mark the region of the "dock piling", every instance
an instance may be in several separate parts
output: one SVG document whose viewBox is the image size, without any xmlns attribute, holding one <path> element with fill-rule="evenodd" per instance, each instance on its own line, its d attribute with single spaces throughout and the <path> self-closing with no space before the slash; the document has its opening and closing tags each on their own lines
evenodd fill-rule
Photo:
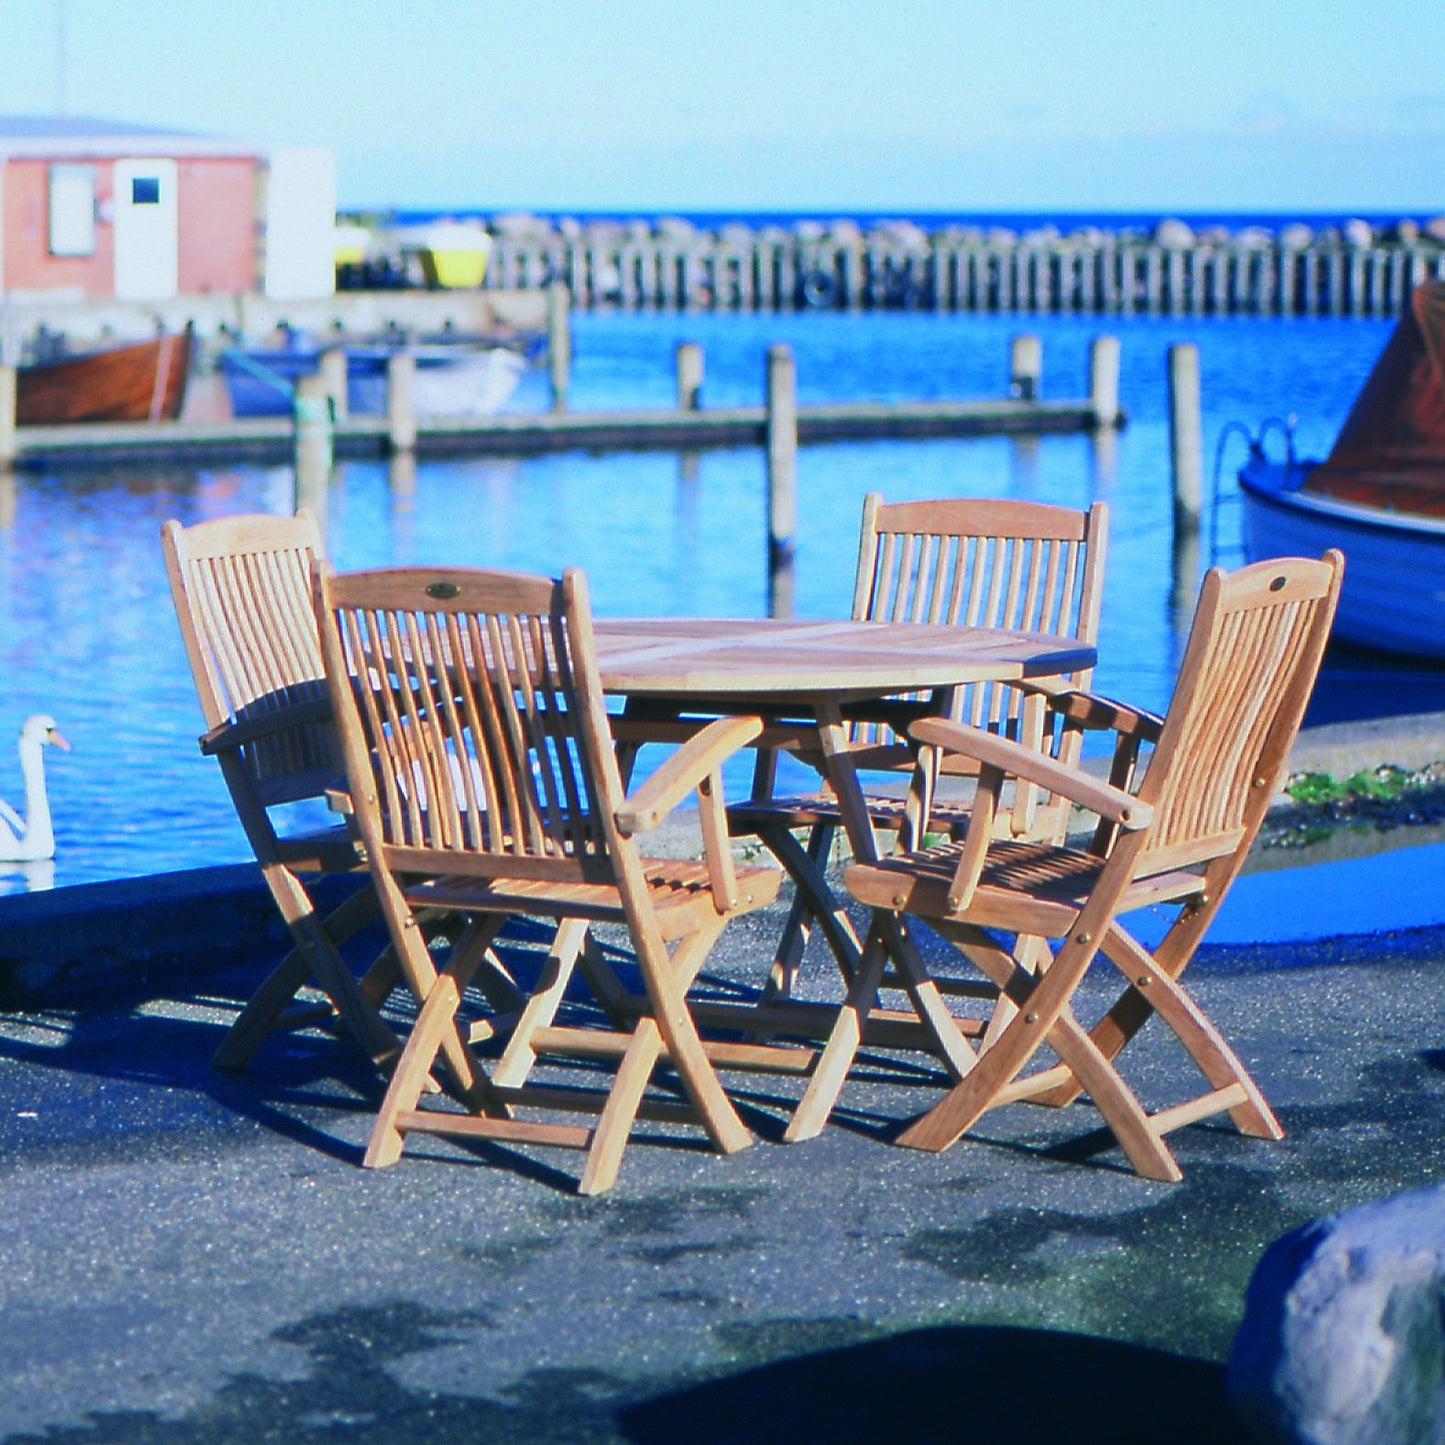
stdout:
<svg viewBox="0 0 1445 1445">
<path fill-rule="evenodd" d="M 571 350 L 570 315 L 571 305 L 571 294 L 567 286 L 560 282 L 553 282 L 547 288 L 547 321 L 549 374 L 553 410 L 565 410 L 570 384 Z"/>
<path fill-rule="evenodd" d="M 297 378 L 294 407 L 295 432 L 294 438 L 295 504 L 297 508 L 306 507 L 319 516 L 324 515 L 326 494 L 333 461 L 333 438 L 332 417 L 326 377 L 319 372 Z"/>
<path fill-rule="evenodd" d="M 410 353 L 398 352 L 387 360 L 387 416 L 389 445 L 393 452 L 411 451 L 415 448 L 417 433 L 414 399 L 415 358 Z"/>
<path fill-rule="evenodd" d="M 1012 337 L 1010 352 L 1009 395 L 1022 401 L 1035 401 L 1039 399 L 1041 390 L 1042 353 L 1042 341 L 1038 335 L 1025 334 Z"/>
<path fill-rule="evenodd" d="M 349 416 L 347 377 L 347 357 L 343 348 L 333 347 L 322 352 L 319 363 L 320 374 L 324 379 L 326 395 L 330 402 L 332 419 L 344 422 Z"/>
<path fill-rule="evenodd" d="M 704 351 L 701 345 L 693 342 L 679 342 L 676 347 L 675 354 L 678 406 L 679 411 L 700 411 L 702 403 L 701 394 L 705 373 Z"/>
<path fill-rule="evenodd" d="M 10 365 L 0 365 L 0 470 L 8 470 L 15 463 L 17 452 L 16 439 L 16 368 Z"/>
<path fill-rule="evenodd" d="M 1199 355 L 1197 346 L 1190 342 L 1171 345 L 1168 352 L 1168 383 L 1174 524 L 1176 539 L 1182 534 L 1197 531 L 1202 510 L 1202 428 Z"/>
<path fill-rule="evenodd" d="M 790 346 L 778 343 L 768 348 L 766 360 L 766 393 L 765 412 L 768 500 L 768 563 L 771 597 L 775 605 L 790 606 L 791 590 L 790 581 L 795 549 L 797 457 L 798 438 L 795 361 Z M 786 599 L 780 595 L 780 582 L 787 578 Z M 775 610 L 772 615 L 790 615 Z"/>
<path fill-rule="evenodd" d="M 1096 428 L 1104 429 L 1118 427 L 1120 420 L 1119 395 L 1120 345 L 1118 337 L 1105 335 L 1094 338 L 1089 350 L 1089 396 L 1093 408 Z"/>
</svg>

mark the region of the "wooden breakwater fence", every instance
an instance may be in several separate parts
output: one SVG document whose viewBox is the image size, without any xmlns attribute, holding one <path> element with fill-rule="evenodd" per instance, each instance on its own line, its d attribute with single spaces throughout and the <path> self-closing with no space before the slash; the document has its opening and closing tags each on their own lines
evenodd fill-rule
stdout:
<svg viewBox="0 0 1445 1445">
<path fill-rule="evenodd" d="M 565 284 L 579 308 L 676 311 L 915 310 L 938 312 L 1191 316 L 1391 316 L 1399 313 L 1417 283 L 1445 277 L 1445 244 L 1350 245 L 1338 240 L 1300 245 L 1248 236 L 1175 245 L 1113 236 L 994 242 L 922 237 L 887 245 L 813 240 L 782 232 L 730 237 L 725 230 L 682 240 L 665 235 L 644 237 L 631 232 L 603 241 L 498 237 L 483 286 L 518 288 Z"/>
</svg>

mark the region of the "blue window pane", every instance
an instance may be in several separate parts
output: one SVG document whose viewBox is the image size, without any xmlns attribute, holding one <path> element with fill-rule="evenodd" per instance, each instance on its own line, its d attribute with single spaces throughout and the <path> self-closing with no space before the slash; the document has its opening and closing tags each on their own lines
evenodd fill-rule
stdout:
<svg viewBox="0 0 1445 1445">
<path fill-rule="evenodd" d="M 160 180 L 156 177 L 133 177 L 132 182 L 132 204 L 158 204 L 160 200 Z"/>
</svg>

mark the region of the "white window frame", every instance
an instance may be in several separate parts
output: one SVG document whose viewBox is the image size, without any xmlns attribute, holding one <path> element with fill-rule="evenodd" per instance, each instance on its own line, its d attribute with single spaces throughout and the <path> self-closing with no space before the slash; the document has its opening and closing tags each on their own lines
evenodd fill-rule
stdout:
<svg viewBox="0 0 1445 1445">
<path fill-rule="evenodd" d="M 96 242 L 96 169 L 92 164 L 54 163 L 49 166 L 49 253 L 57 257 L 80 257 L 94 255 Z"/>
</svg>

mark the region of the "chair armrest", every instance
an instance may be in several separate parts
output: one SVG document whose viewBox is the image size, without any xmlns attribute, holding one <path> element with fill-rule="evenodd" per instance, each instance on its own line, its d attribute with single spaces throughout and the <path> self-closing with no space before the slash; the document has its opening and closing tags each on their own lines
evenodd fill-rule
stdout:
<svg viewBox="0 0 1445 1445">
<path fill-rule="evenodd" d="M 1135 830 L 1146 827 L 1152 818 L 1152 808 L 1123 790 L 1004 737 L 946 719 L 928 719 L 913 724 L 908 731 L 918 742 L 969 756 L 985 766 L 1038 785 L 1124 828 Z"/>
<path fill-rule="evenodd" d="M 1050 709 L 1088 728 L 1111 730 L 1122 736 L 1133 736 L 1151 744 L 1157 741 L 1163 726 L 1162 718 L 1146 711 L 1098 695 L 1070 689 L 1059 691 L 1040 689 L 1046 692 Z"/>
<path fill-rule="evenodd" d="M 333 711 L 329 698 L 321 697 L 259 713 L 237 720 L 229 720 L 210 729 L 199 738 L 200 751 L 207 756 L 229 751 L 312 724 L 327 722 L 332 719 Z"/>
<path fill-rule="evenodd" d="M 711 723 L 695 734 L 674 753 L 630 795 L 616 813 L 617 827 L 626 834 L 644 832 L 656 827 L 673 807 L 717 771 L 725 759 L 758 737 L 763 731 L 763 719 L 754 716 L 721 718 Z"/>
</svg>

